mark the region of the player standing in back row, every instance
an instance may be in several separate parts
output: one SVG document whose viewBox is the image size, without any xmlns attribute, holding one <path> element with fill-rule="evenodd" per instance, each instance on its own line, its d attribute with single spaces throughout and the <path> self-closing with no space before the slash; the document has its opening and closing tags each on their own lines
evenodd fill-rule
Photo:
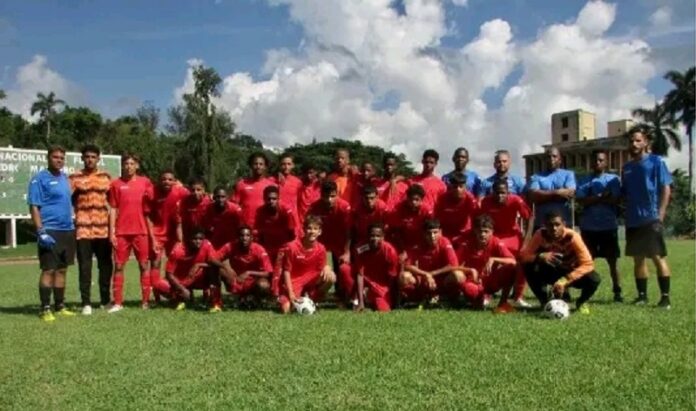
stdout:
<svg viewBox="0 0 696 411">
<path fill-rule="evenodd" d="M 671 273 L 666 259 L 667 251 L 663 235 L 663 224 L 670 198 L 672 177 L 661 157 L 648 153 L 649 139 L 647 132 L 641 128 L 635 128 L 629 131 L 631 161 L 623 166 L 622 187 L 623 195 L 626 206 L 625 216 L 626 232 L 626 255 L 634 258 L 634 271 L 638 294 L 635 305 L 647 305 L 647 282 L 648 272 L 646 258 L 651 259 L 656 267 L 661 297 L 657 307 L 671 309 L 669 294 Z"/>
</svg>

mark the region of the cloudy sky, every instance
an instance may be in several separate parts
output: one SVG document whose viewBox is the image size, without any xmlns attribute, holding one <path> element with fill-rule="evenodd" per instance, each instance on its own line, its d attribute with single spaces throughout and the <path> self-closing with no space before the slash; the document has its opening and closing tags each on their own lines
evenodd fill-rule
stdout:
<svg viewBox="0 0 696 411">
<path fill-rule="evenodd" d="M 86 104 L 108 117 L 131 113 L 146 100 L 164 109 L 191 88 L 190 65 L 202 62 L 215 68 L 225 80 L 219 104 L 230 112 L 240 131 L 253 134 L 272 147 L 336 137 L 353 138 L 406 154 L 415 162 L 424 148 L 435 147 L 445 156 L 444 172 L 452 150 L 459 145 L 470 148 L 473 168 L 490 173 L 491 151 L 506 147 L 518 155 L 535 151 L 549 140 L 551 113 L 578 108 L 596 112 L 598 133 L 605 134 L 607 120 L 629 117 L 631 107 L 652 106 L 669 88 L 661 76 L 669 69 L 683 70 L 694 63 L 694 2 L 690 0 L 553 1 L 545 0 L 318 0 L 100 1 L 56 1 L 8 0 L 0 2 L 0 86 L 9 97 L 0 103 L 26 115 L 37 91 L 53 91 L 70 104 Z M 674 166 L 684 165 L 684 154 L 674 154 L 669 161 Z"/>
</svg>

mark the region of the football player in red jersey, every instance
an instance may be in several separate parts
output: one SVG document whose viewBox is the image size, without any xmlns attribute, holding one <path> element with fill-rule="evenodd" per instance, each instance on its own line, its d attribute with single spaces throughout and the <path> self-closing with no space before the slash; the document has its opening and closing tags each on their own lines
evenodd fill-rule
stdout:
<svg viewBox="0 0 696 411">
<path fill-rule="evenodd" d="M 222 186 L 218 186 L 213 191 L 213 201 L 208 206 L 202 220 L 202 225 L 207 237 L 214 247 L 219 248 L 225 244 L 236 239 L 236 233 L 238 229 L 242 224 L 242 211 L 238 204 L 228 201 L 227 190 Z"/>
<path fill-rule="evenodd" d="M 327 176 L 327 179 L 336 183 L 338 196 L 341 199 L 349 203 L 353 201 L 355 195 L 357 174 L 357 167 L 352 166 L 350 163 L 350 155 L 348 149 L 338 149 L 335 154 L 334 161 L 334 171 Z"/>
<path fill-rule="evenodd" d="M 304 222 L 304 234 L 301 239 L 297 239 L 285 245 L 279 253 L 281 263 L 282 283 L 278 300 L 281 312 L 285 314 L 289 313 L 291 309 L 291 303 L 304 295 L 308 295 L 313 301 L 320 301 L 335 282 L 337 277 L 326 263 L 326 248 L 317 240 L 322 232 L 322 219 L 308 214 Z"/>
<path fill-rule="evenodd" d="M 285 244 L 295 239 L 297 232 L 297 224 L 295 214 L 291 209 L 279 201 L 279 190 L 277 186 L 269 186 L 264 189 L 264 205 L 257 210 L 257 214 L 255 219 L 256 223 L 254 230 L 255 237 L 260 245 L 263 246 L 270 256 L 272 261 L 276 261 L 278 250 Z"/>
<path fill-rule="evenodd" d="M 376 223 L 386 224 L 389 214 L 385 203 L 378 198 L 377 193 L 377 189 L 372 185 L 367 185 L 362 188 L 362 198 L 359 204 L 353 209 L 352 222 L 352 230 L 351 235 L 352 243 L 359 246 L 367 243 L 369 234 L 368 229 L 369 226 Z"/>
<path fill-rule="evenodd" d="M 385 232 L 383 224 L 378 223 L 371 223 L 367 229 L 369 240 L 356 248 L 356 257 L 352 267 L 357 280 L 357 288 L 358 300 L 357 311 L 364 310 L 366 300 L 369 307 L 377 311 L 390 311 L 394 304 L 393 297 L 398 288 L 397 279 L 401 270 L 398 254 L 395 248 L 384 239 Z"/>
<path fill-rule="evenodd" d="M 461 238 L 464 232 L 469 229 L 471 225 L 471 221 L 478 209 L 478 202 L 475 196 L 466 189 L 466 176 L 459 174 L 453 174 L 448 181 L 448 191 L 440 195 L 435 210 L 435 217 L 441 222 L 443 235 L 450 240 L 455 248 L 461 243 Z"/>
<path fill-rule="evenodd" d="M 299 191 L 297 206 L 297 212 L 299 223 L 303 224 L 304 217 L 312 204 L 320 198 L 321 192 L 321 180 L 318 175 L 318 170 L 311 164 L 304 164 L 302 167 L 302 185 Z"/>
<path fill-rule="evenodd" d="M 439 157 L 438 152 L 432 149 L 428 149 L 423 153 L 422 160 L 422 173 L 414 176 L 410 179 L 410 185 L 417 184 L 421 185 L 425 191 L 425 196 L 422 200 L 429 209 L 434 210 L 437 201 L 441 194 L 445 193 L 447 191 L 447 187 L 443 181 L 435 174 L 435 169 L 438 163 Z"/>
<path fill-rule="evenodd" d="M 393 210 L 406 196 L 406 191 L 409 186 L 404 177 L 396 174 L 397 162 L 397 157 L 392 153 L 387 153 L 383 159 L 383 177 L 375 180 L 375 186 L 377 186 L 379 198 L 387 205 L 388 209 Z"/>
<path fill-rule="evenodd" d="M 202 227 L 204 215 L 212 201 L 206 191 L 207 187 L 205 180 L 199 177 L 195 177 L 189 181 L 190 194 L 184 198 L 179 202 L 179 206 L 177 214 L 178 226 L 177 230 L 180 232 L 180 239 L 187 240 L 191 238 L 191 232 L 194 227 Z"/>
<path fill-rule="evenodd" d="M 242 179 L 236 184 L 233 198 L 232 200 L 240 206 L 242 210 L 242 219 L 244 223 L 250 227 L 255 227 L 255 218 L 257 209 L 263 205 L 263 190 L 270 185 L 275 185 L 272 179 L 268 178 L 266 174 L 269 166 L 269 160 L 265 153 L 261 152 L 251 153 L 248 159 L 248 164 L 251 170 L 251 176 Z M 232 236 L 236 236 L 233 231 Z"/>
<path fill-rule="evenodd" d="M 422 228 L 425 220 L 433 218 L 433 212 L 423 202 L 425 192 L 422 186 L 415 184 L 408 188 L 405 199 L 394 208 L 390 213 L 388 217 L 388 232 L 390 241 L 397 249 L 400 253 L 404 253 L 406 249 L 418 244 L 422 241 Z"/>
<path fill-rule="evenodd" d="M 286 207 L 296 212 L 298 207 L 298 198 L 302 184 L 302 180 L 291 173 L 293 172 L 294 166 L 294 160 L 292 154 L 284 154 L 280 157 L 279 170 L 277 175 L 273 177 L 273 182 L 279 187 L 280 203 Z"/>
</svg>

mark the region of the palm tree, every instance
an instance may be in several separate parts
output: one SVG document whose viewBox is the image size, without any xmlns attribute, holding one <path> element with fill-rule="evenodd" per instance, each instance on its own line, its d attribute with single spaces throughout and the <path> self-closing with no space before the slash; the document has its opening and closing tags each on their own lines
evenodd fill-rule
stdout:
<svg viewBox="0 0 696 411">
<path fill-rule="evenodd" d="M 676 71 L 671 71 L 665 74 L 664 78 L 668 80 L 672 83 L 674 88 L 668 92 L 665 98 L 664 104 L 667 110 L 676 122 L 680 123 L 686 128 L 688 148 L 688 167 L 689 187 L 692 187 L 693 173 L 693 130 L 695 118 L 695 90 L 696 86 L 694 78 L 696 71 L 696 67 L 691 67 L 683 73 Z"/>
<path fill-rule="evenodd" d="M 34 102 L 31 107 L 31 116 L 38 112 L 42 121 L 46 122 L 46 144 L 48 144 L 50 140 L 51 126 L 51 122 L 56 113 L 55 108 L 59 105 L 65 105 L 65 101 L 55 98 L 55 92 L 50 92 L 47 96 L 42 93 L 37 93 L 37 101 Z"/>
<path fill-rule="evenodd" d="M 641 127 L 647 130 L 651 140 L 651 151 L 655 154 L 662 156 L 667 156 L 670 147 L 681 152 L 681 141 L 678 134 L 674 129 L 676 125 L 672 117 L 663 105 L 656 103 L 653 109 L 636 108 L 632 110 L 632 115 L 643 120 L 633 128 Z"/>
</svg>

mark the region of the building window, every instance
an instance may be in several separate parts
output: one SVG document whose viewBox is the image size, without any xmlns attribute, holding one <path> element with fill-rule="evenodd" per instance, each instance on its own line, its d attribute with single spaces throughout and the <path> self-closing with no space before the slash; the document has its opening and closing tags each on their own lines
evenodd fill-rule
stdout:
<svg viewBox="0 0 696 411">
<path fill-rule="evenodd" d="M 561 120 L 562 128 L 568 128 L 569 122 L 569 121 L 568 117 L 562 117 Z"/>
<path fill-rule="evenodd" d="M 565 133 L 561 135 L 561 138 L 563 142 L 567 142 L 569 139 L 569 135 L 566 133 Z"/>
</svg>

